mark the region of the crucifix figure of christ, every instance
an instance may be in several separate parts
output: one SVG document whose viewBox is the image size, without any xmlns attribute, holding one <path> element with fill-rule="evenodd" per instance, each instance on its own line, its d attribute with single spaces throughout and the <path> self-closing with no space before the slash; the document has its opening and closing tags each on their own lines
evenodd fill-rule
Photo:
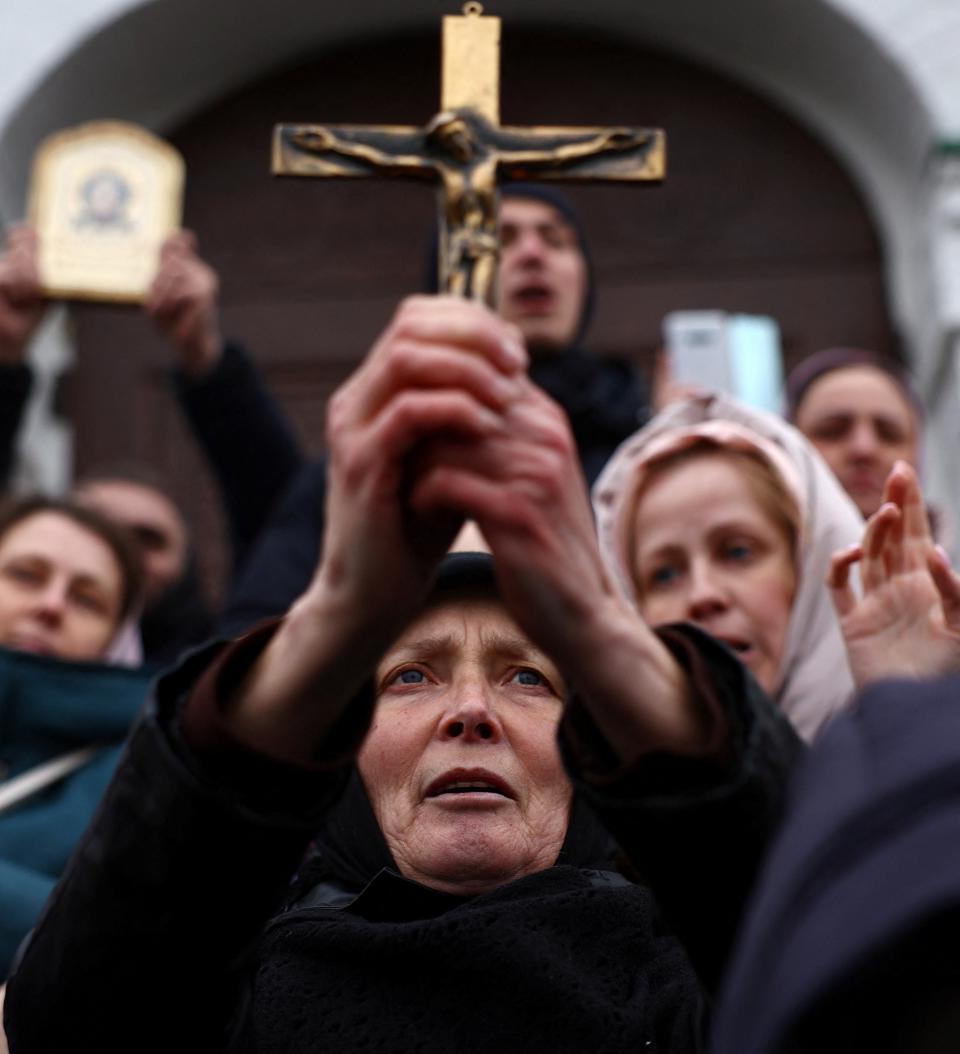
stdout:
<svg viewBox="0 0 960 1054">
<path fill-rule="evenodd" d="M 445 17 L 442 111 L 423 127 L 360 125 L 278 125 L 274 132 L 273 173 L 282 175 L 346 178 L 382 175 L 440 183 L 440 287 L 448 292 L 492 303 L 498 255 L 497 180 L 544 180 L 574 182 L 616 181 L 649 183 L 663 180 L 665 169 L 665 138 L 659 129 L 548 127 L 520 128 L 499 125 L 499 19 L 483 15 L 480 3 L 467 3 L 462 16 Z"/>
</svg>

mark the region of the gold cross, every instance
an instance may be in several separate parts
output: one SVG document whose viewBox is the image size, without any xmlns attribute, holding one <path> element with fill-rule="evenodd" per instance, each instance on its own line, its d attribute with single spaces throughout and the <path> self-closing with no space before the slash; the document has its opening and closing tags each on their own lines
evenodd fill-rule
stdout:
<svg viewBox="0 0 960 1054">
<path fill-rule="evenodd" d="M 272 173 L 305 177 L 353 178 L 380 175 L 440 183 L 440 277 L 443 290 L 492 303 L 498 255 L 497 179 L 578 182 L 660 182 L 665 175 L 665 135 L 660 129 L 549 127 L 522 128 L 499 125 L 499 69 L 500 19 L 483 15 L 481 3 L 465 3 L 462 15 L 443 18 L 442 111 L 424 126 L 328 125 L 277 125 L 274 131 Z"/>
</svg>

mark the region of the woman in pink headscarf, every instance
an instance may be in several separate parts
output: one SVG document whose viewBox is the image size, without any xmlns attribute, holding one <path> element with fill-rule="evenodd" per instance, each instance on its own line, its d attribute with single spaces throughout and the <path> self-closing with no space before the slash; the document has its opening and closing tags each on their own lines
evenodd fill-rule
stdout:
<svg viewBox="0 0 960 1054">
<path fill-rule="evenodd" d="M 854 688 L 843 641 L 824 581 L 834 551 L 858 541 L 864 527 L 858 512 L 809 442 L 794 428 L 773 415 L 749 409 L 724 395 L 700 395 L 672 405 L 620 447 L 593 489 L 602 550 L 622 588 L 652 625 L 686 621 L 698 624 L 732 648 L 805 737 L 811 740 L 824 722 L 845 704 Z"/>
</svg>

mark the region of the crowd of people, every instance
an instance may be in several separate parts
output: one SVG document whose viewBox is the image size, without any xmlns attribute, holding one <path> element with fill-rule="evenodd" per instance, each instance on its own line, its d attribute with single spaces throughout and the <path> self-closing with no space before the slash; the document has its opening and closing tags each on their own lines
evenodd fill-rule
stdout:
<svg viewBox="0 0 960 1054">
<path fill-rule="evenodd" d="M 220 336 L 216 278 L 186 232 L 168 241 L 146 309 L 174 349 L 176 395 L 220 485 L 234 559 L 230 594 L 217 612 L 201 599 L 186 517 L 148 472 L 125 465 L 86 476 L 66 499 L 12 499 L 0 526 L 0 897 L 6 1036 L 13 1051 L 659 1051 L 663 1054 L 955 1050 L 960 1039 L 953 957 L 945 955 L 960 881 L 951 839 L 960 747 L 951 699 L 960 684 L 960 580 L 936 539 L 917 472 L 923 412 L 903 372 L 864 350 L 830 349 L 802 363 L 788 380 L 784 419 L 703 390 L 652 412 L 638 371 L 585 350 L 594 292 L 586 235 L 565 197 L 519 183 L 503 189 L 497 310 L 437 294 L 409 297 L 329 404 L 325 458 L 308 462 L 247 353 Z M 21 227 L 0 259 L 0 395 L 18 415 L 30 385 L 23 352 L 42 315 L 34 233 Z"/>
</svg>

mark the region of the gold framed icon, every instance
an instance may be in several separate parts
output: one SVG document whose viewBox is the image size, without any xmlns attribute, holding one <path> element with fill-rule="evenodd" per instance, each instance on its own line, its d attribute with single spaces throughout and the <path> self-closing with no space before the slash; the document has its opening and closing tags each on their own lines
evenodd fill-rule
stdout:
<svg viewBox="0 0 960 1054">
<path fill-rule="evenodd" d="M 144 300 L 156 273 L 161 243 L 181 226 L 185 163 L 176 148 L 137 125 L 115 121 L 96 121 L 56 133 L 43 140 L 35 155 L 28 214 L 39 235 L 39 270 L 45 294 L 49 297 L 135 303 Z"/>
</svg>

